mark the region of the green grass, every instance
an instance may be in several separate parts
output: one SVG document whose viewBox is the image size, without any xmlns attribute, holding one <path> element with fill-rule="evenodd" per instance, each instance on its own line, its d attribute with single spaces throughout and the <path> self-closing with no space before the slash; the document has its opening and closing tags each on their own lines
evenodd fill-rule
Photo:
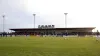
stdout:
<svg viewBox="0 0 100 56">
<path fill-rule="evenodd" d="M 5 38 L 1 37 L 0 38 L 0 56 L 100 56 L 100 41 L 96 41 L 96 39 L 92 37 L 80 37 L 82 38 L 75 37 L 75 38 L 73 37 L 65 39 L 61 37 L 6 37 L 8 38 L 4 37 Z"/>
</svg>

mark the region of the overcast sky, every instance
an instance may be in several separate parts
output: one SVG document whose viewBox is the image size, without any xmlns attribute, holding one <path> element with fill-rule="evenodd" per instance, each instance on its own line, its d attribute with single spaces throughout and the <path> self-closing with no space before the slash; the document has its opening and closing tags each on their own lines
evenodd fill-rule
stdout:
<svg viewBox="0 0 100 56">
<path fill-rule="evenodd" d="M 100 0 L 0 0 L 0 31 L 2 31 L 2 16 L 3 14 L 6 15 L 5 20 L 5 30 L 8 31 L 10 27 L 11 28 L 30 28 L 34 27 L 34 26 L 33 22 L 34 24 L 33 18 L 34 18 L 32 14 L 35 13 L 36 15 L 36 28 L 38 24 L 39 25 L 50 25 L 52 24 L 56 26 L 54 27 L 65 27 L 65 20 L 64 22 L 65 18 L 64 13 L 66 12 L 68 13 L 67 18 L 67 26 L 70 27 L 95 27 L 100 30 L 100 24 L 99 26 L 100 20 L 99 21 L 100 17 Z"/>
</svg>

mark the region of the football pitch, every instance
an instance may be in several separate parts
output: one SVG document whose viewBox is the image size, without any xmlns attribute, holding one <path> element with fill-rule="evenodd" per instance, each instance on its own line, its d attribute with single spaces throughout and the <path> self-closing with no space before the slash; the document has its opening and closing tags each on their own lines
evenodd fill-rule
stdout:
<svg viewBox="0 0 100 56">
<path fill-rule="evenodd" d="M 36 37 L 30 36 L 32 37 L 0 37 L 0 56 L 100 56 L 100 41 L 96 41 L 96 38 L 94 37 L 79 37 L 81 38 L 77 37 L 66 37 L 68 38 L 62 37 Z"/>
</svg>

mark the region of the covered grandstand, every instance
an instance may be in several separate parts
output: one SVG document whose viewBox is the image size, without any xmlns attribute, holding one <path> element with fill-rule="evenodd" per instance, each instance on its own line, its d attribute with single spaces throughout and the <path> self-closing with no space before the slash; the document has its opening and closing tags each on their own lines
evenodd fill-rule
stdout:
<svg viewBox="0 0 100 56">
<path fill-rule="evenodd" d="M 19 28 L 9 29 L 15 31 L 14 33 L 18 35 L 27 35 L 25 34 L 30 35 L 42 35 L 40 34 L 45 35 L 77 35 L 81 36 L 90 35 L 92 34 L 92 30 L 96 28 L 94 27 L 76 27 L 72 28 Z"/>
</svg>

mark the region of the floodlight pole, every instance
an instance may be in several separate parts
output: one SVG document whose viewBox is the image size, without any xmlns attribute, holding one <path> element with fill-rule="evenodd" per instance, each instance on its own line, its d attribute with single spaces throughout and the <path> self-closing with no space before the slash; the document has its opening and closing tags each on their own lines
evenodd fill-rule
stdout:
<svg viewBox="0 0 100 56">
<path fill-rule="evenodd" d="M 67 20 L 66 22 L 67 18 L 67 14 L 69 13 L 64 13 L 65 15 L 65 29 L 67 26 Z"/>
<path fill-rule="evenodd" d="M 35 27 L 35 18 L 36 14 L 33 14 L 34 18 L 34 29 Z"/>
<path fill-rule="evenodd" d="M 2 15 L 3 19 L 3 32 L 5 32 L 5 15 Z"/>
</svg>

